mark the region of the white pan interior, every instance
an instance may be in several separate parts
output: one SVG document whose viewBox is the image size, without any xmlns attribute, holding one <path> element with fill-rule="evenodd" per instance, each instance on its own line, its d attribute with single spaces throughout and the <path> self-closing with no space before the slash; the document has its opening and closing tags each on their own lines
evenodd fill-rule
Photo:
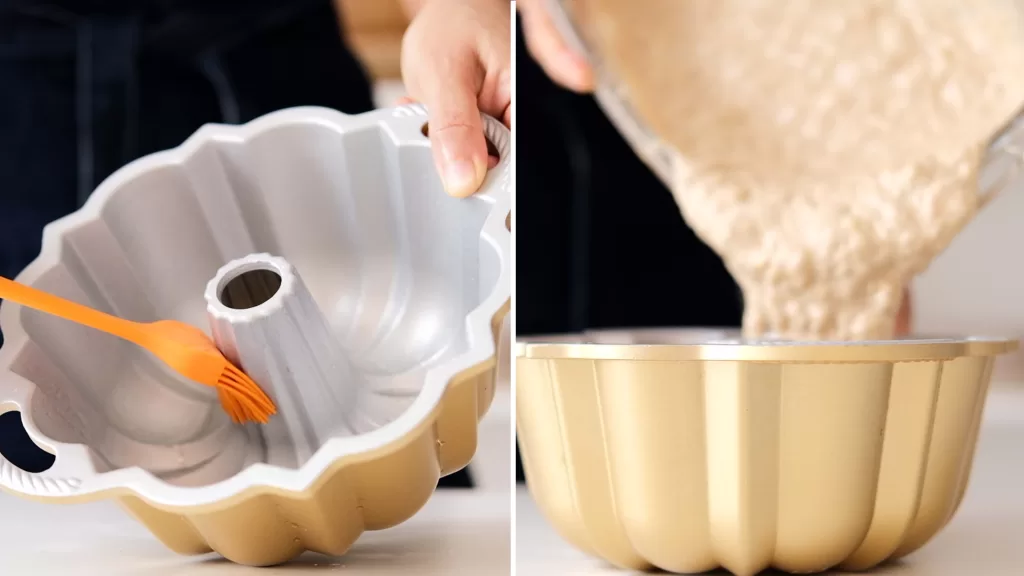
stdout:
<svg viewBox="0 0 1024 576">
<path fill-rule="evenodd" d="M 42 256 L 18 278 L 44 290 L 134 321 L 177 319 L 209 330 L 203 297 L 205 285 L 225 262 L 261 251 L 286 258 L 301 275 L 352 366 L 357 393 L 336 435 L 362 435 L 393 422 L 417 399 L 429 371 L 464 356 L 475 345 L 467 317 L 486 303 L 496 309 L 507 298 L 508 287 L 497 286 L 508 258 L 485 226 L 496 207 L 508 204 L 499 173 L 507 171 L 508 157 L 492 172 L 483 194 L 466 199 L 448 198 L 435 171 L 421 115 L 378 112 L 355 117 L 314 109 L 295 109 L 237 128 L 208 125 L 179 149 L 140 160 L 112 176 L 82 210 L 48 228 Z M 95 474 L 138 466 L 171 485 L 199 487 L 228 479 L 253 463 L 299 468 L 305 463 L 285 446 L 269 450 L 258 426 L 233 426 L 218 404 L 213 390 L 181 378 L 138 347 L 108 335 L 30 310 L 4 303 L 3 328 L 7 340 L 0 361 L 15 377 L 1 374 L 0 392 L 17 392 L 18 380 L 35 385 L 29 405 L 20 407 L 27 428 L 36 438 L 86 446 Z M 508 137 L 490 124 L 492 141 Z"/>
</svg>

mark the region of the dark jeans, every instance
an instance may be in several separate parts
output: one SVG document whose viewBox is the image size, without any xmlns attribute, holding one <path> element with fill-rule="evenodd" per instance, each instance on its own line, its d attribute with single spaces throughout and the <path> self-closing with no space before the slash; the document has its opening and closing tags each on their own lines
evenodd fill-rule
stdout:
<svg viewBox="0 0 1024 576">
<path fill-rule="evenodd" d="M 13 278 L 39 253 L 42 226 L 78 208 L 102 180 L 132 159 L 179 145 L 205 122 L 242 123 L 272 111 L 293 106 L 319 105 L 354 114 L 372 109 L 372 91 L 365 72 L 343 42 L 331 0 L 69 0 L 54 2 L 0 0 L 0 275 Z M 27 468 L 46 466 L 45 458 L 28 440 L 16 417 L 0 417 L 0 437 L 4 453 Z M 447 481 L 466 485 L 466 475 Z"/>
</svg>

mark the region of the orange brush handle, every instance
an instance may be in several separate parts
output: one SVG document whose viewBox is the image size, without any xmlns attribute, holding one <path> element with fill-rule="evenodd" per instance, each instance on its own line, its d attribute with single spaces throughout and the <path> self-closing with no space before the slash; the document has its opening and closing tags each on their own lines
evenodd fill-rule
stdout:
<svg viewBox="0 0 1024 576">
<path fill-rule="evenodd" d="M 144 331 L 139 324 L 110 315 L 77 303 L 70 301 L 6 278 L 0 276 L 0 299 L 8 300 L 27 307 L 118 336 L 141 346 L 145 345 Z"/>
</svg>

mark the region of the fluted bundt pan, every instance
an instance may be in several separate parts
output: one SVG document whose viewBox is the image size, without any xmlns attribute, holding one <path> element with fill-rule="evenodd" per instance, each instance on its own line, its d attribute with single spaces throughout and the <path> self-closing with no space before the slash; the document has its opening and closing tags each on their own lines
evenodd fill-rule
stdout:
<svg viewBox="0 0 1024 576">
<path fill-rule="evenodd" d="M 750 576 L 770 567 L 798 574 L 837 568 L 861 570 L 918 550 L 949 522 L 960 503 L 967 485 L 994 357 L 1016 348 L 1017 342 L 998 339 L 925 339 L 852 343 L 750 342 L 726 332 L 654 330 L 592 333 L 573 337 L 539 339 L 516 344 L 517 427 L 527 484 L 542 513 L 572 545 L 623 568 L 696 573 L 723 567 L 740 576 Z"/>
<path fill-rule="evenodd" d="M 233 425 L 220 407 L 214 390 L 186 381 L 131 343 L 5 302 L 0 317 L 6 342 L 0 353 L 0 412 L 18 410 L 31 439 L 56 457 L 50 470 L 30 474 L 0 457 L 0 487 L 23 496 L 63 503 L 114 496 L 172 550 L 189 554 L 217 551 L 233 561 L 254 565 L 280 564 L 306 550 L 342 554 L 363 531 L 390 527 L 412 516 L 430 497 L 440 477 L 466 466 L 475 451 L 477 424 L 492 400 L 497 333 L 509 305 L 510 136 L 502 124 L 486 117 L 487 135 L 501 156 L 480 193 L 464 200 L 446 196 L 434 167 L 422 106 L 409 106 L 352 116 L 313 107 L 277 112 L 242 126 L 206 125 L 179 148 L 137 160 L 108 178 L 81 210 L 46 227 L 41 254 L 17 280 L 132 320 L 178 319 L 206 329 L 228 355 L 248 368 L 277 402 L 280 410 L 267 426 Z M 266 299 L 238 304 L 254 291 L 229 287 L 230 281 L 255 267 L 277 274 Z"/>
</svg>

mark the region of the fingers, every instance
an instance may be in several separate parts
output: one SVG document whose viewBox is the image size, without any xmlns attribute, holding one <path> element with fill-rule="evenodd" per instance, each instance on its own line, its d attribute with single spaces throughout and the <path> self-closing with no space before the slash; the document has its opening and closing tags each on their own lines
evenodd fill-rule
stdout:
<svg viewBox="0 0 1024 576">
<path fill-rule="evenodd" d="M 594 89 L 594 80 L 592 70 L 586 59 L 574 51 L 565 43 L 542 2 L 535 0 L 521 0 L 518 4 L 522 19 L 525 40 L 530 53 L 550 78 L 565 87 L 578 92 L 588 92 Z"/>
<path fill-rule="evenodd" d="M 429 112 L 429 135 L 435 160 L 442 178 L 445 189 L 450 195 L 458 197 L 470 196 L 477 191 L 485 179 L 488 167 L 488 157 L 483 125 L 477 102 L 478 87 L 474 78 L 478 75 L 475 64 L 444 62 L 434 73 L 422 76 L 419 93 Z"/>
<path fill-rule="evenodd" d="M 438 0 L 427 4 L 410 25 L 403 37 L 402 56 L 402 76 L 411 96 L 426 105 L 429 116 L 428 131 L 434 157 L 446 191 L 456 197 L 470 196 L 478 190 L 486 178 L 488 167 L 495 164 L 489 158 L 481 112 L 499 118 L 511 120 L 507 111 L 511 99 L 510 30 L 508 6 L 490 0 L 479 2 L 452 0 L 445 2 Z M 458 25 L 472 22 L 472 27 Z"/>
<path fill-rule="evenodd" d="M 501 121 L 510 128 L 510 116 L 508 112 L 512 98 L 511 42 L 511 23 L 507 12 L 491 25 L 496 32 L 485 37 L 477 42 L 477 53 L 483 68 L 487 72 L 484 77 L 478 101 L 483 112 Z"/>
<path fill-rule="evenodd" d="M 491 155 L 488 150 L 487 167 L 488 170 L 493 169 L 500 161 L 499 157 Z M 396 99 L 395 104 L 398 106 L 417 103 L 417 101 L 407 96 L 403 96 Z M 511 126 L 511 116 L 510 105 L 503 116 L 504 120 L 503 121 L 506 126 L 510 128 Z"/>
<path fill-rule="evenodd" d="M 491 91 L 487 89 L 485 79 L 485 89 L 483 94 L 481 94 L 481 106 L 483 111 L 489 115 L 501 121 L 507 128 L 511 129 L 511 72 L 508 68 L 498 73 L 498 78 L 495 89 Z"/>
</svg>

